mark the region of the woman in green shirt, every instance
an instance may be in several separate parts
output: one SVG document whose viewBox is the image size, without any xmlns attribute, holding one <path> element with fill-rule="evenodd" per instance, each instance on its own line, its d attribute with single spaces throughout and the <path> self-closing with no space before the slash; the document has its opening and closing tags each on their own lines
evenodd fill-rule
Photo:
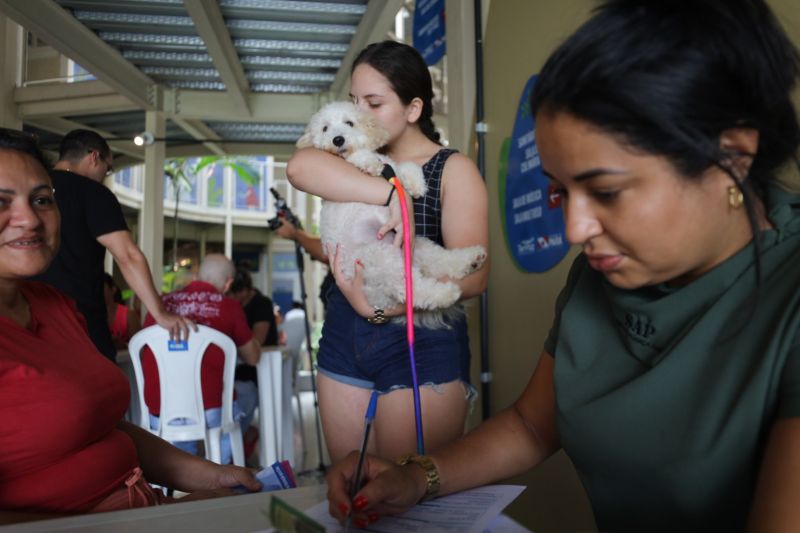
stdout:
<svg viewBox="0 0 800 533">
<path fill-rule="evenodd" d="M 426 458 L 414 458 L 401 468 L 370 457 L 366 470 L 368 482 L 351 502 L 347 492 L 357 458 L 352 456 L 332 469 L 328 477 L 332 514 L 341 520 L 352 510 L 362 524 L 383 514 L 400 512 L 429 495 L 449 493 L 505 479 L 530 469 L 563 447 L 574 463 L 589 496 L 599 530 L 678 531 L 782 531 L 800 525 L 800 352 L 800 197 L 777 187 L 777 171 L 796 159 L 800 130 L 790 95 L 800 72 L 798 54 L 763 0 L 699 0 L 693 1 L 611 0 L 556 50 L 543 68 L 532 98 L 536 138 L 544 172 L 563 196 L 567 239 L 583 248 L 558 299 L 556 319 L 530 383 L 516 403 L 458 441 Z"/>
</svg>

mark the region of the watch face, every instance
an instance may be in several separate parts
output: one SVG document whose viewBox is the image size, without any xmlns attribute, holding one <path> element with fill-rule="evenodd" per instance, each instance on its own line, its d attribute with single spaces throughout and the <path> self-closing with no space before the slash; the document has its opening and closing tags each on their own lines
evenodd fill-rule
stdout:
<svg viewBox="0 0 800 533">
<path fill-rule="evenodd" d="M 379 308 L 374 308 L 374 315 L 366 320 L 371 324 L 382 324 L 387 323 L 389 319 L 385 315 L 383 309 Z"/>
</svg>

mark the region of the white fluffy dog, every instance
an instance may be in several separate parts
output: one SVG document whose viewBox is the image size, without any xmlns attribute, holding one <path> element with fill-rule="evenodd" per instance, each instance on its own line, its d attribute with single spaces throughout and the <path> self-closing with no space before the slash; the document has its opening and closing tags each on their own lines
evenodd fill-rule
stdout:
<svg viewBox="0 0 800 533">
<path fill-rule="evenodd" d="M 405 277 L 402 250 L 392 245 L 392 233 L 379 240 L 376 236 L 378 231 L 389 219 L 389 207 L 352 202 L 344 203 L 323 201 L 321 217 L 321 236 L 323 245 L 330 254 L 339 244 L 343 271 L 346 276 L 353 277 L 355 259 L 360 260 L 364 267 L 364 294 L 374 308 L 386 309 L 405 302 Z M 340 156 L 366 173 L 380 176 L 385 163 L 391 164 L 407 193 L 416 198 L 425 195 L 426 185 L 421 168 L 413 163 L 396 164 L 376 151 L 388 141 L 389 135 L 371 115 L 349 102 L 334 102 L 324 106 L 311 119 L 304 134 L 297 142 L 297 148 L 315 147 Z M 446 249 L 425 238 L 417 237 L 414 245 L 413 280 L 415 323 L 427 327 L 443 327 L 445 315 L 460 312 L 460 306 L 454 306 L 460 295 L 459 286 L 450 281 L 440 281 L 441 278 L 459 279 L 480 268 L 486 257 L 485 249 L 481 245 L 458 249 Z M 414 214 L 409 213 L 412 224 Z"/>
</svg>

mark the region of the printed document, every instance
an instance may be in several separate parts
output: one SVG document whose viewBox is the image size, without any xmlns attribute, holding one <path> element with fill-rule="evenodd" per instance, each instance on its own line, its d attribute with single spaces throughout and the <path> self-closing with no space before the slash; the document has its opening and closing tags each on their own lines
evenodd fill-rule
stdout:
<svg viewBox="0 0 800 533">
<path fill-rule="evenodd" d="M 426 501 L 416 506 L 402 515 L 382 517 L 363 531 L 386 533 L 423 532 L 452 533 L 462 532 L 483 533 L 487 527 L 502 511 L 510 503 L 524 490 L 525 486 L 511 485 L 490 485 Z M 305 514 L 325 527 L 327 532 L 339 532 L 345 530 L 328 514 L 328 502 L 324 501 L 307 510 Z"/>
</svg>

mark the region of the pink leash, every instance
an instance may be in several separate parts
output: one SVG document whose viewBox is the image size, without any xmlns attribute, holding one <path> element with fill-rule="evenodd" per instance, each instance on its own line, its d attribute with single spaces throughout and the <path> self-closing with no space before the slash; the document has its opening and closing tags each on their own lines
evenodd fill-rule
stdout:
<svg viewBox="0 0 800 533">
<path fill-rule="evenodd" d="M 414 351 L 415 338 L 414 333 L 413 306 L 412 250 L 410 240 L 410 223 L 405 191 L 398 179 L 394 176 L 388 181 L 396 188 L 401 208 L 403 231 L 403 242 L 406 300 L 406 308 L 407 336 L 412 377 L 417 440 L 417 454 L 424 455 L 424 443 L 419 386 Z"/>
</svg>

